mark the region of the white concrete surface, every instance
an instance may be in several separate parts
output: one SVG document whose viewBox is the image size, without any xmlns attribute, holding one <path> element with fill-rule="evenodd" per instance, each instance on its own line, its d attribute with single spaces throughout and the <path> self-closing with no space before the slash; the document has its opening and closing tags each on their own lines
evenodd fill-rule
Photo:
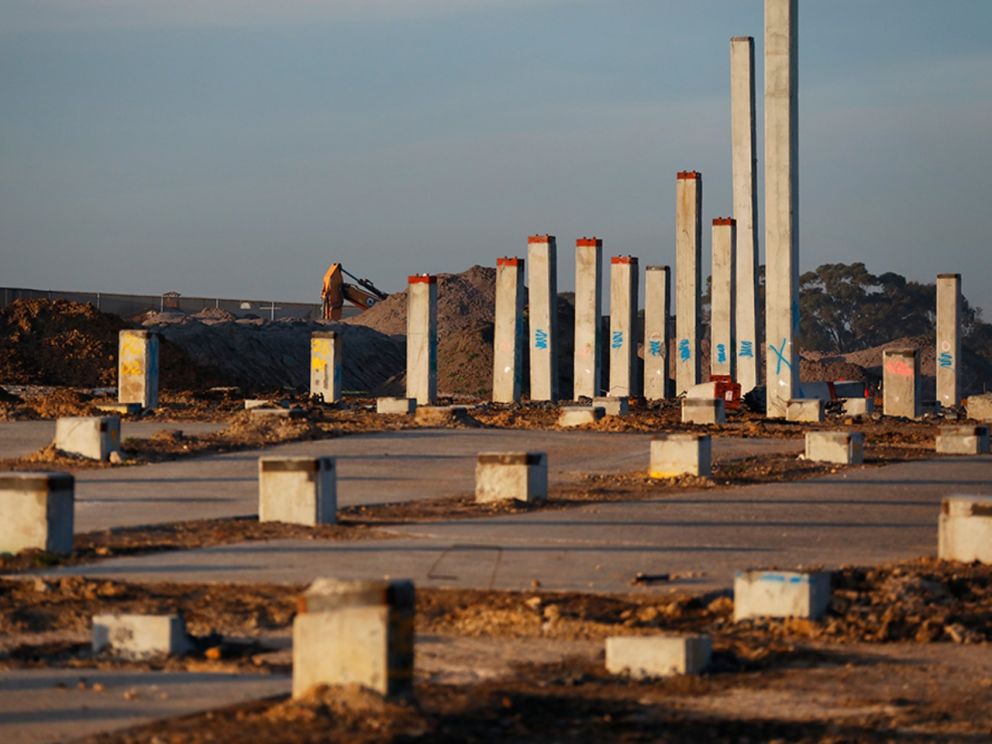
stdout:
<svg viewBox="0 0 992 744">
<path fill-rule="evenodd" d="M 645 304 L 643 358 L 643 395 L 649 400 L 663 400 L 670 396 L 669 368 L 669 323 L 671 295 L 670 270 L 668 266 L 647 266 L 645 272 Z"/>
<path fill-rule="evenodd" d="M 560 427 L 565 428 L 581 426 L 593 423 L 605 416 L 605 408 L 601 406 L 567 406 L 560 409 L 558 424 Z"/>
<path fill-rule="evenodd" d="M 785 418 L 789 422 L 802 423 L 821 423 L 824 419 L 823 401 L 817 398 L 812 398 L 808 399 L 797 399 L 789 400 L 786 405 L 786 414 Z"/>
<path fill-rule="evenodd" d="M 694 170 L 677 173 L 676 188 L 676 299 L 675 394 L 680 395 L 699 382 L 700 368 L 699 358 L 702 226 L 701 218 L 702 200 L 702 175 Z"/>
<path fill-rule="evenodd" d="M 138 659 L 161 656 L 181 656 L 193 648 L 181 615 L 100 614 L 93 617 L 91 646 L 94 653 L 107 653 L 121 658 Z"/>
<path fill-rule="evenodd" d="M 602 393 L 601 365 L 601 333 L 600 324 L 602 313 L 602 259 L 603 241 L 594 237 L 577 239 L 575 255 L 576 272 L 575 287 L 574 393 L 572 397 L 576 400 L 581 397 L 594 398 Z"/>
<path fill-rule="evenodd" d="M 72 551 L 74 519 L 74 477 L 68 473 L 50 472 L 12 472 L 0 474 L 0 553 L 17 553 L 26 549 L 38 549 L 66 555 Z"/>
<path fill-rule="evenodd" d="M 883 415 L 916 419 L 922 415 L 920 362 L 918 350 L 911 348 L 899 349 L 894 348 L 883 350 Z"/>
<path fill-rule="evenodd" d="M 805 458 L 810 461 L 831 463 L 845 465 L 858 465 L 863 463 L 864 457 L 864 435 L 859 432 L 837 431 L 816 431 L 805 433 Z"/>
<path fill-rule="evenodd" d="M 613 256 L 611 260 L 610 293 L 610 326 L 609 349 L 610 363 L 608 397 L 640 396 L 637 325 L 639 274 L 638 258 L 631 256 Z"/>
<path fill-rule="evenodd" d="M 763 617 L 778 618 L 790 617 L 816 620 L 821 618 L 829 606 L 831 597 L 830 572 L 808 572 L 745 570 L 736 575 L 734 583 L 734 621 Z"/>
<path fill-rule="evenodd" d="M 700 424 L 704 425 L 711 424 L 722 424 L 726 422 L 725 406 L 723 398 L 683 398 L 681 405 L 681 419 L 682 423 Z"/>
<path fill-rule="evenodd" d="M 714 376 L 727 376 L 736 381 L 735 347 L 736 339 L 736 249 L 737 229 L 735 220 L 731 218 L 716 218 L 712 224 L 711 332 L 710 374 Z"/>
<path fill-rule="evenodd" d="M 341 388 L 343 353 L 342 337 L 334 331 L 318 331 L 311 334 L 310 347 L 310 395 L 319 397 L 326 403 L 335 403 L 341 399 Z"/>
<path fill-rule="evenodd" d="M 961 315 L 962 309 L 961 274 L 938 274 L 936 283 L 936 400 L 942 407 L 957 407 L 961 401 L 960 371 L 961 341 Z"/>
<path fill-rule="evenodd" d="M 939 433 L 936 438 L 935 445 L 936 452 L 942 454 L 965 455 L 975 455 L 988 454 L 990 450 L 989 427 L 984 425 L 973 426 L 957 426 L 941 427 Z"/>
<path fill-rule="evenodd" d="M 312 526 L 337 523 L 336 471 L 334 458 L 328 457 L 261 457 L 258 462 L 259 488 L 259 522 L 271 521 Z"/>
<path fill-rule="evenodd" d="M 530 381 L 529 395 L 531 401 L 557 401 L 559 397 L 558 362 L 557 275 L 557 262 L 556 239 L 551 235 L 535 235 L 528 238 L 527 272 L 528 276 L 529 355 Z"/>
<path fill-rule="evenodd" d="M 119 335 L 118 384 L 118 400 L 122 403 L 140 403 L 144 409 L 155 409 L 158 404 L 159 372 L 159 335 L 153 331 L 143 330 L 121 330 Z"/>
<path fill-rule="evenodd" d="M 408 277 L 406 389 L 406 397 L 415 399 L 419 405 L 430 405 L 436 403 L 437 393 L 437 277 L 428 275 L 417 275 Z"/>
<path fill-rule="evenodd" d="M 505 257 L 497 259 L 493 363 L 493 401 L 503 403 L 519 402 L 522 394 L 523 352 L 525 289 L 524 280 L 524 259 Z"/>
<path fill-rule="evenodd" d="M 711 439 L 709 435 L 685 433 L 660 434 L 651 442 L 649 472 L 650 478 L 663 479 L 687 475 L 706 477 L 711 476 L 712 450 Z"/>
<path fill-rule="evenodd" d="M 121 422 L 119 416 L 88 416 L 86 417 L 61 417 L 56 420 L 55 447 L 65 453 L 78 455 L 90 459 L 107 462 L 111 453 L 120 451 L 121 439 Z"/>
<path fill-rule="evenodd" d="M 626 636 L 610 637 L 605 640 L 605 668 L 612 674 L 629 676 L 635 679 L 642 679 L 680 675 L 699 675 L 709 663 L 712 651 L 710 637 L 702 635 L 682 634 L 680 635 Z"/>
<path fill-rule="evenodd" d="M 939 520 L 938 555 L 943 560 L 968 562 L 977 561 L 987 564 L 992 564 L 992 496 L 950 496 L 944 499 Z"/>
<path fill-rule="evenodd" d="M 538 452 L 501 452 L 479 453 L 476 466 L 476 477 L 475 500 L 479 503 L 489 503 L 503 501 L 512 501 L 533 502 L 546 500 L 548 493 L 548 463 L 546 454 Z"/>
</svg>

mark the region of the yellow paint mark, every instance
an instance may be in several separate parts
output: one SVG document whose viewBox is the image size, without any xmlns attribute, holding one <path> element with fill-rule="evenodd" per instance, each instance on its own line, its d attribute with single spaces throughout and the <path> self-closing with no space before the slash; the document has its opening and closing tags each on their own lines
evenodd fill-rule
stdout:
<svg viewBox="0 0 992 744">
<path fill-rule="evenodd" d="M 649 477 L 653 479 L 670 479 L 678 477 L 685 474 L 681 472 L 671 472 L 649 471 Z"/>
</svg>

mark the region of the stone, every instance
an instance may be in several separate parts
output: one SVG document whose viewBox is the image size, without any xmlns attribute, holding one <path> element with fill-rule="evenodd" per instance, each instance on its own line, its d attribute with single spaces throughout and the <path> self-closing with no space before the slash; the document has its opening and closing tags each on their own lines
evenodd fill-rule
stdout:
<svg viewBox="0 0 992 744">
<path fill-rule="evenodd" d="M 316 685 L 357 684 L 382 694 L 393 696 L 411 693 L 413 685 L 415 594 L 413 583 L 408 581 L 338 581 L 318 578 L 301 599 L 293 627 L 293 697 L 301 697 Z"/>
<path fill-rule="evenodd" d="M 711 439 L 709 435 L 686 433 L 658 434 L 651 443 L 649 474 L 650 478 L 663 479 L 687 475 L 711 477 Z"/>
<path fill-rule="evenodd" d="M 109 460 L 111 453 L 119 451 L 121 442 L 120 427 L 120 418 L 116 416 L 102 416 L 100 417 L 59 417 L 56 422 L 55 448 L 63 452 L 104 462 Z"/>
<path fill-rule="evenodd" d="M 537 452 L 518 452 L 516 453 L 480 453 L 477 457 L 475 499 L 477 503 L 488 503 L 514 500 L 528 503 L 547 500 L 548 491 L 548 466 L 546 454 Z"/>
<path fill-rule="evenodd" d="M 852 398 L 844 398 L 842 399 L 844 413 L 849 416 L 865 416 L 874 413 L 875 408 L 873 399 L 862 397 L 856 397 Z"/>
<path fill-rule="evenodd" d="M 942 501 L 938 532 L 938 557 L 942 560 L 969 562 L 977 561 L 984 564 L 992 564 L 992 496 L 978 496 L 956 495 L 945 497 Z"/>
<path fill-rule="evenodd" d="M 698 675 L 707 667 L 711 657 L 711 641 L 707 635 L 666 635 L 619 637 L 609 637 L 606 641 L 606 668 L 609 673 L 640 679 L 678 675 Z"/>
<path fill-rule="evenodd" d="M 940 432 L 936 438 L 936 452 L 941 454 L 962 455 L 971 455 L 988 454 L 990 450 L 989 431 L 989 426 L 975 426 L 959 426 L 941 427 Z"/>
<path fill-rule="evenodd" d="M 159 372 L 159 335 L 152 331 L 142 330 L 122 330 L 119 334 L 118 387 L 118 401 L 122 403 L 139 403 L 143 409 L 153 409 L 157 407 L 158 401 Z"/>
<path fill-rule="evenodd" d="M 417 404 L 416 399 L 412 398 L 388 397 L 379 397 L 376 402 L 376 410 L 378 414 L 385 415 L 412 415 L 416 412 Z"/>
<path fill-rule="evenodd" d="M 187 633 L 183 618 L 179 615 L 104 614 L 94 616 L 92 620 L 92 650 L 94 654 L 108 653 L 116 657 L 137 660 L 165 656 L 180 656 L 192 651 L 193 645 Z"/>
<path fill-rule="evenodd" d="M 823 402 L 819 399 L 796 399 L 787 401 L 786 408 L 786 420 L 789 422 L 812 423 L 819 423 L 824 420 L 823 409 Z"/>
<path fill-rule="evenodd" d="M 863 464 L 864 460 L 864 435 L 859 432 L 835 431 L 817 431 L 805 433 L 805 459 L 814 462 L 823 462 L 846 465 Z"/>
<path fill-rule="evenodd" d="M 330 457 L 264 457 L 259 459 L 259 522 L 271 521 L 310 526 L 336 523 L 336 512 L 337 506 L 335 460 Z"/>
<path fill-rule="evenodd" d="M 691 424 L 724 424 L 726 419 L 724 402 L 722 398 L 683 398 L 681 408 L 681 417 L 682 423 Z"/>
<path fill-rule="evenodd" d="M 592 403 L 593 407 L 602 407 L 606 416 L 621 416 L 629 414 L 629 402 L 628 398 L 622 397 L 594 397 Z"/>
<path fill-rule="evenodd" d="M 36 549 L 59 554 L 71 554 L 73 545 L 74 499 L 74 479 L 71 474 L 59 472 L 19 472 L 0 474 L 0 514 L 4 515 L 0 523 L 0 553 L 16 553 L 28 549 Z"/>
<path fill-rule="evenodd" d="M 563 428 L 582 426 L 593 423 L 605 416 L 605 412 L 603 408 L 599 406 L 569 406 L 561 408 L 559 416 L 558 425 Z"/>
<path fill-rule="evenodd" d="M 981 395 L 975 395 L 971 396 L 967 399 L 966 406 L 967 417 L 975 421 L 992 423 L 992 393 L 986 393 Z"/>
<path fill-rule="evenodd" d="M 826 613 L 831 601 L 831 574 L 827 572 L 792 572 L 757 570 L 737 571 L 734 586 L 734 620 L 738 621 L 752 617 L 819 619 Z"/>
</svg>

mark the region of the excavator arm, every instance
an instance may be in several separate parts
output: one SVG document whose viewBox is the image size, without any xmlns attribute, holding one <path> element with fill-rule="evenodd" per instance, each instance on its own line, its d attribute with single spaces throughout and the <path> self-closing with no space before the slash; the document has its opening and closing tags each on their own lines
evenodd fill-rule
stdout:
<svg viewBox="0 0 992 744">
<path fill-rule="evenodd" d="M 364 311 L 387 297 L 386 293 L 382 292 L 368 279 L 360 279 L 345 271 L 340 263 L 332 263 L 324 276 L 322 294 L 323 306 L 322 317 L 326 320 L 337 320 L 341 318 L 345 300 Z M 356 284 L 352 284 L 344 281 L 345 275 L 355 280 Z"/>
</svg>

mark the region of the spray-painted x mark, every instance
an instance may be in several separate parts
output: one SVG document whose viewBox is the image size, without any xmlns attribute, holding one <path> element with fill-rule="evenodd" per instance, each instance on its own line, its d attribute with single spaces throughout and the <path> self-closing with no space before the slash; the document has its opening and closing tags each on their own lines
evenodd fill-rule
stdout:
<svg viewBox="0 0 992 744">
<path fill-rule="evenodd" d="M 790 370 L 792 367 L 792 363 L 784 357 L 784 349 L 787 343 L 787 339 L 783 339 L 781 346 L 777 348 L 774 344 L 770 344 L 769 347 L 775 354 L 777 358 L 776 363 L 776 376 L 782 373 L 782 365 L 785 364 Z"/>
</svg>

